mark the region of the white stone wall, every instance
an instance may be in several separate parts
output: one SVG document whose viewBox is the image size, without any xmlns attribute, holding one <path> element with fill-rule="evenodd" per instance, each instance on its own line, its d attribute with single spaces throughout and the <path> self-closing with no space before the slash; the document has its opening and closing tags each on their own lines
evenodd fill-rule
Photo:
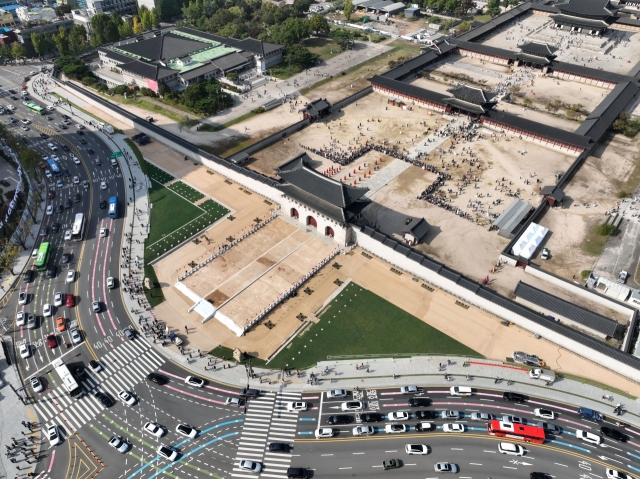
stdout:
<svg viewBox="0 0 640 479">
<path fill-rule="evenodd" d="M 324 235 L 327 227 L 332 228 L 334 233 L 334 241 L 340 245 L 345 246 L 350 238 L 349 227 L 344 227 L 333 220 L 324 216 L 317 212 L 283 195 L 280 200 L 282 214 L 291 217 L 291 209 L 294 208 L 298 211 L 298 220 L 302 228 L 314 228 L 311 226 L 307 226 L 307 217 L 312 216 L 317 221 L 317 230 L 319 234 Z"/>
</svg>

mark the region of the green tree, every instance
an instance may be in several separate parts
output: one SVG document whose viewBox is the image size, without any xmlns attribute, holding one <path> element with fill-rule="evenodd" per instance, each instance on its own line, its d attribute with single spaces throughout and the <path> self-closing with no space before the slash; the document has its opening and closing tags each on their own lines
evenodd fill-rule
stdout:
<svg viewBox="0 0 640 479">
<path fill-rule="evenodd" d="M 486 14 L 487 14 L 493 17 L 494 16 L 498 15 L 501 11 L 500 6 L 500 0 L 489 0 L 486 7 Z"/>
<path fill-rule="evenodd" d="M 317 14 L 313 14 L 309 21 L 309 25 L 310 31 L 315 34 L 324 33 L 330 33 L 330 27 L 325 17 L 321 15 Z"/>
<path fill-rule="evenodd" d="M 238 73 L 236 72 L 230 72 L 225 75 L 227 79 L 233 82 L 234 82 L 238 81 L 239 77 Z"/>
<path fill-rule="evenodd" d="M 549 111 L 553 113 L 557 112 L 562 106 L 563 104 L 561 100 L 557 99 L 547 103 L 547 104 L 545 108 Z"/>
<path fill-rule="evenodd" d="M 147 30 L 148 31 L 152 30 L 153 27 L 152 22 L 150 11 L 146 10 L 140 14 L 140 19 L 142 24 L 143 30 Z"/>
<path fill-rule="evenodd" d="M 194 25 L 198 24 L 199 22 L 205 14 L 205 10 L 202 2 L 191 0 L 187 6 L 183 7 L 183 15 L 187 23 Z"/>
<path fill-rule="evenodd" d="M 71 6 L 68 4 L 64 4 L 57 7 L 56 6 L 55 12 L 58 17 L 62 17 L 65 14 L 71 13 Z"/>
<path fill-rule="evenodd" d="M 454 8 L 455 14 L 460 17 L 464 17 L 468 12 L 476 7 L 475 1 L 471 0 L 457 0 L 457 4 Z"/>
<path fill-rule="evenodd" d="M 78 56 L 85 52 L 88 48 L 88 44 L 86 40 L 87 34 L 85 27 L 82 25 L 75 25 L 71 30 L 69 34 L 69 52 L 74 55 Z"/>
<path fill-rule="evenodd" d="M 26 54 L 27 53 L 25 48 L 22 44 L 18 42 L 14 42 L 12 45 L 11 52 L 12 55 L 16 60 L 21 58 L 25 58 Z"/>
<path fill-rule="evenodd" d="M 307 48 L 299 44 L 297 44 L 286 47 L 284 57 L 286 63 L 292 66 L 296 66 L 300 68 L 305 68 L 312 67 L 318 59 L 318 55 L 313 53 Z"/>
<path fill-rule="evenodd" d="M 134 34 L 139 35 L 141 34 L 143 30 L 142 25 L 138 16 L 134 16 L 133 19 L 133 24 L 132 29 Z"/>
<path fill-rule="evenodd" d="M 66 29 L 62 27 L 59 27 L 58 34 L 54 34 L 52 37 L 52 40 L 57 48 L 61 56 L 65 56 L 69 54 L 69 35 Z"/>
<path fill-rule="evenodd" d="M 280 25 L 273 28 L 271 37 L 275 43 L 287 45 L 291 45 L 299 43 L 302 40 L 309 37 L 310 32 L 309 25 L 309 20 L 291 17 Z"/>
<path fill-rule="evenodd" d="M 118 24 L 114 21 L 113 17 L 104 13 L 103 13 L 92 16 L 91 21 L 91 27 L 92 33 L 90 43 L 93 47 L 98 47 L 106 43 L 111 43 L 119 40 Z"/>
<path fill-rule="evenodd" d="M 301 15 L 305 12 L 308 12 L 310 7 L 313 2 L 313 0 L 294 0 L 293 3 L 293 8 L 296 13 L 296 14 Z"/>
<path fill-rule="evenodd" d="M 334 29 L 331 34 L 333 41 L 339 45 L 342 51 L 347 50 L 353 39 L 353 33 L 351 30 L 343 29 Z"/>
<path fill-rule="evenodd" d="M 46 45 L 46 41 L 44 36 L 38 33 L 31 33 L 31 39 L 33 46 L 34 50 L 37 54 L 41 56 L 46 53 L 45 47 Z"/>
<path fill-rule="evenodd" d="M 456 27 L 456 31 L 460 33 L 463 33 L 468 31 L 471 30 L 471 22 L 469 21 L 465 21 L 461 23 Z"/>
<path fill-rule="evenodd" d="M 128 22 L 124 22 L 118 27 L 118 31 L 120 39 L 124 39 L 129 37 L 133 35 L 133 28 L 131 23 L 127 21 Z"/>
<path fill-rule="evenodd" d="M 345 0 L 344 9 L 344 15 L 347 21 L 350 21 L 352 15 L 354 10 L 354 6 L 353 5 L 352 0 Z"/>
<path fill-rule="evenodd" d="M 9 45 L 5 44 L 0 44 L 0 56 L 6 61 L 12 57 L 11 51 L 11 47 Z"/>
<path fill-rule="evenodd" d="M 160 19 L 157 12 L 156 8 L 155 7 L 151 9 L 150 13 L 150 17 L 153 28 L 159 28 L 160 26 Z"/>
</svg>

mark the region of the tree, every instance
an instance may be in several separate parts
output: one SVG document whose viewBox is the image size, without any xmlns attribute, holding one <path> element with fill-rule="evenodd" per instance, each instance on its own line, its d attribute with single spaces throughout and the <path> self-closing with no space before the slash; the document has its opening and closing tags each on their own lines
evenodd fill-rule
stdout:
<svg viewBox="0 0 640 479">
<path fill-rule="evenodd" d="M 352 0 L 345 0 L 344 9 L 344 15 L 347 21 L 350 21 L 351 17 L 352 14 L 354 10 L 354 6 L 353 5 Z"/>
<path fill-rule="evenodd" d="M 44 36 L 38 33 L 31 33 L 31 39 L 33 46 L 34 50 L 37 54 L 41 56 L 46 53 L 45 47 L 46 45 L 46 41 Z"/>
<path fill-rule="evenodd" d="M 476 8 L 475 1 L 471 0 L 457 0 L 458 2 L 456 6 L 454 7 L 454 11 L 456 15 L 462 17 L 466 15 L 469 11 Z"/>
<path fill-rule="evenodd" d="M 456 28 L 456 31 L 460 33 L 463 33 L 468 31 L 471 30 L 471 22 L 469 21 L 463 21 L 465 22 L 461 22 Z"/>
<path fill-rule="evenodd" d="M 11 51 L 11 47 L 9 45 L 5 44 L 0 44 L 0 55 L 5 61 L 5 62 L 12 57 Z"/>
<path fill-rule="evenodd" d="M 333 41 L 339 45 L 342 51 L 347 50 L 353 39 L 353 33 L 351 30 L 343 29 L 334 29 L 331 34 Z"/>
<path fill-rule="evenodd" d="M 62 27 L 59 27 L 59 32 L 56 36 L 55 34 L 51 37 L 58 50 L 60 55 L 64 57 L 69 54 L 69 35 L 66 29 Z"/>
<path fill-rule="evenodd" d="M 557 99 L 547 103 L 547 104 L 545 108 L 549 111 L 553 113 L 557 112 L 562 106 L 563 104 L 561 100 Z"/>
<path fill-rule="evenodd" d="M 133 28 L 131 23 L 129 22 L 124 22 L 118 27 L 118 31 L 120 39 L 124 39 L 129 37 L 133 35 Z"/>
<path fill-rule="evenodd" d="M 98 47 L 106 43 L 112 43 L 120 39 L 118 28 L 117 15 L 115 22 L 113 17 L 104 13 L 99 14 L 95 15 L 91 18 L 91 28 L 92 32 L 90 42 L 91 46 Z"/>
<path fill-rule="evenodd" d="M 162 97 L 163 97 L 171 92 L 171 88 L 164 82 L 160 82 L 158 86 L 158 95 Z"/>
<path fill-rule="evenodd" d="M 487 14 L 493 17 L 494 16 L 498 15 L 501 11 L 500 6 L 500 0 L 489 0 L 486 7 L 486 14 Z"/>
<path fill-rule="evenodd" d="M 11 49 L 11 53 L 13 57 L 17 60 L 17 59 L 24 58 L 26 55 L 26 50 L 24 46 L 20 43 L 16 41 L 17 42 L 14 42 Z"/>
<path fill-rule="evenodd" d="M 159 28 L 160 26 L 160 19 L 157 12 L 156 8 L 155 7 L 151 9 L 150 13 L 150 17 L 153 28 Z"/>
<path fill-rule="evenodd" d="M 312 67 L 318 59 L 318 55 L 313 53 L 307 48 L 298 44 L 296 44 L 285 48 L 284 60 L 290 65 L 304 68 Z"/>
<path fill-rule="evenodd" d="M 153 27 L 152 22 L 150 11 L 146 10 L 140 14 L 140 19 L 142 24 L 143 30 L 147 30 L 148 31 L 152 30 Z"/>
<path fill-rule="evenodd" d="M 291 17 L 280 25 L 273 28 L 271 37 L 274 43 L 284 44 L 289 46 L 298 43 L 305 38 L 308 38 L 310 33 L 309 26 L 309 20 Z"/>
<path fill-rule="evenodd" d="M 294 0 L 293 3 L 293 8 L 296 13 L 296 14 L 301 15 L 305 12 L 308 12 L 310 7 L 313 2 L 313 0 Z"/>
<path fill-rule="evenodd" d="M 65 14 L 71 13 L 72 7 L 68 4 L 63 4 L 57 7 L 56 6 L 55 12 L 58 17 L 61 17 Z"/>
<path fill-rule="evenodd" d="M 204 8 L 201 2 L 192 0 L 182 9 L 186 22 L 190 24 L 195 25 L 200 21 L 205 14 Z"/>
<path fill-rule="evenodd" d="M 8 270 L 11 274 L 15 276 L 13 269 L 14 264 L 16 259 L 20 252 L 19 248 L 14 245 L 7 245 L 7 246 L 0 256 L 0 270 Z M 27 238 L 15 238 L 23 241 L 19 242 L 25 251 L 27 248 L 25 242 Z M 17 237 L 22 237 L 22 234 L 18 234 Z M 27 234 L 29 233 L 27 230 Z"/>
<path fill-rule="evenodd" d="M 88 45 L 86 39 L 87 35 L 85 27 L 82 25 L 75 25 L 72 29 L 69 34 L 69 50 L 72 55 L 78 56 L 87 51 Z"/>
<path fill-rule="evenodd" d="M 143 29 L 143 28 L 138 16 L 134 16 L 133 19 L 133 25 L 132 29 L 134 34 L 138 35 L 142 33 Z"/>
<path fill-rule="evenodd" d="M 324 33 L 330 33 L 330 27 L 325 17 L 321 15 L 317 14 L 313 14 L 309 21 L 309 25 L 310 31 L 315 34 Z"/>
<path fill-rule="evenodd" d="M 231 81 L 234 82 L 238 81 L 239 77 L 238 73 L 236 72 L 230 72 L 226 74 L 226 78 Z"/>
</svg>

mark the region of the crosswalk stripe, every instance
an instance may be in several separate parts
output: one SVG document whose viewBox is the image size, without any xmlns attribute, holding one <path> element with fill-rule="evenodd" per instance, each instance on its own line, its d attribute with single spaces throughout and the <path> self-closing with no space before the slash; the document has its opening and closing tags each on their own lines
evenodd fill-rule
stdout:
<svg viewBox="0 0 640 479">
<path fill-rule="evenodd" d="M 78 424 L 74 421 L 69 420 L 70 415 L 64 413 L 60 413 L 59 417 L 62 421 L 62 426 L 67 430 L 73 429 L 69 432 L 73 432 L 81 427 L 81 425 L 76 425 Z"/>
<path fill-rule="evenodd" d="M 126 390 L 126 387 L 123 387 L 121 383 L 119 382 L 121 381 L 120 377 L 113 377 L 111 380 L 111 381 L 114 386 L 118 391 L 125 390 Z"/>
<path fill-rule="evenodd" d="M 67 407 L 72 404 L 71 403 L 71 402 L 66 395 L 67 394 L 62 393 L 59 391 L 57 391 L 56 399 L 58 403 L 62 405 L 63 407 Z"/>
<path fill-rule="evenodd" d="M 246 417 L 244 422 L 245 424 L 252 423 L 267 423 L 267 424 L 271 422 L 271 418 L 269 417 L 261 417 L 249 416 L 251 417 Z"/>
<path fill-rule="evenodd" d="M 265 461 L 269 461 L 284 462 L 289 463 L 291 462 L 291 458 L 286 457 L 275 457 L 274 454 L 276 453 L 271 453 L 267 451 L 266 453 L 265 451 Z M 279 454 L 279 456 L 282 456 L 282 454 Z"/>
<path fill-rule="evenodd" d="M 121 368 L 126 366 L 130 360 L 129 359 L 129 358 L 124 355 L 122 351 L 121 352 L 119 347 L 113 350 L 113 351 L 115 358 L 114 364 L 118 364 Z"/>
<path fill-rule="evenodd" d="M 146 342 L 142 341 L 130 341 L 129 343 L 131 348 L 135 350 L 136 350 L 139 355 L 146 353 L 150 347 Z"/>
<path fill-rule="evenodd" d="M 262 439 L 242 438 L 241 439 L 238 443 L 240 445 L 248 445 L 255 446 L 259 444 L 263 443 L 263 441 Z M 257 443 L 249 442 L 245 442 L 248 440 L 256 440 L 259 442 Z"/>
<path fill-rule="evenodd" d="M 298 423 L 298 419 L 281 418 L 273 416 L 272 421 L 275 423 L 279 423 L 282 425 L 294 425 Z"/>
<path fill-rule="evenodd" d="M 91 420 L 94 416 L 89 410 L 89 413 L 87 408 L 86 410 L 86 406 L 82 401 L 78 401 L 76 404 L 77 409 L 79 410 L 81 414 L 85 417 L 87 421 Z"/>
<path fill-rule="evenodd" d="M 285 433 L 291 431 L 291 429 L 289 428 L 273 427 L 275 426 L 271 425 L 270 432 L 273 431 L 275 435 L 276 434 L 281 433 Z M 295 429 L 292 430 L 295 432 Z"/>
<path fill-rule="evenodd" d="M 264 427 L 260 428 L 256 427 L 245 427 L 244 426 L 243 431 L 263 431 L 267 432 L 269 429 L 268 427 Z"/>
<path fill-rule="evenodd" d="M 246 478 L 255 479 L 256 476 L 252 475 L 244 474 L 240 474 L 232 473 L 231 476 L 235 477 L 239 477 Z"/>
<path fill-rule="evenodd" d="M 84 423 L 84 422 L 81 418 L 79 419 L 74 416 L 71 411 L 71 409 L 67 409 L 60 415 L 64 418 L 65 418 L 68 423 L 70 422 L 73 426 L 75 430 L 77 430 L 81 428 Z"/>
<path fill-rule="evenodd" d="M 47 415 L 46 417 L 43 411 L 42 412 L 39 406 L 39 403 L 34 403 L 34 407 L 35 407 L 37 413 L 43 420 L 47 418 Z"/>
<path fill-rule="evenodd" d="M 262 433 L 248 432 L 243 432 L 243 436 L 246 435 L 255 436 L 259 436 L 266 437 L 267 435 L 267 433 L 262 434 Z"/>
<path fill-rule="evenodd" d="M 261 454 L 263 451 L 263 449 L 261 448 L 257 448 L 241 447 L 236 448 L 240 451 L 240 450 L 245 451 L 249 451 L 256 452 Z"/>
<path fill-rule="evenodd" d="M 94 396 L 88 396 L 86 399 L 88 400 L 84 402 L 84 404 L 89 410 L 93 411 L 95 415 L 99 414 L 100 410 L 98 407 L 98 402 L 92 397 Z M 96 402 L 94 404 L 93 400 L 94 401 Z"/>
<path fill-rule="evenodd" d="M 127 362 L 125 364 L 134 360 L 137 356 L 138 355 L 131 351 L 129 351 L 124 345 L 116 349 L 116 351 L 118 351 L 121 355 L 125 357 Z"/>
<path fill-rule="evenodd" d="M 163 358 L 157 353 L 154 350 L 150 349 L 148 351 L 148 355 L 155 359 L 157 361 L 161 364 L 163 364 L 165 363 L 165 359 Z"/>
<path fill-rule="evenodd" d="M 46 413 L 45 417 L 49 419 L 53 415 L 57 414 L 57 411 L 49 398 L 44 400 L 39 403 L 41 405 L 43 409 Z"/>
<path fill-rule="evenodd" d="M 124 381 L 126 378 L 127 382 L 128 382 L 132 384 L 132 386 L 138 383 L 140 381 L 136 378 L 135 378 L 131 372 L 123 369 L 123 370 L 119 371 L 120 375 L 120 376 Z"/>
<path fill-rule="evenodd" d="M 276 474 L 262 473 L 261 472 L 260 477 L 266 477 L 281 478 L 285 478 L 288 476 L 285 474 L 279 474 L 281 475 Z"/>
<path fill-rule="evenodd" d="M 111 384 L 111 380 L 114 378 L 111 378 L 106 381 L 104 381 L 101 385 L 101 389 L 105 392 L 106 392 L 115 397 L 117 392 L 118 391 L 114 391 L 113 387 Z"/>
<path fill-rule="evenodd" d="M 144 367 L 144 359 L 138 358 L 138 359 L 130 364 L 131 369 L 135 370 L 138 376 L 140 381 L 148 374 L 149 370 L 145 370 Z M 146 366 L 150 369 L 154 369 L 148 365 Z"/>
</svg>

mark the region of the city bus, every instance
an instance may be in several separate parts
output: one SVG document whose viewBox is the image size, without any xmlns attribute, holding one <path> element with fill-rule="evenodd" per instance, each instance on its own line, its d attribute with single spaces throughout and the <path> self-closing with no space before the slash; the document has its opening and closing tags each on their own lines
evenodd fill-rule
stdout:
<svg viewBox="0 0 640 479">
<path fill-rule="evenodd" d="M 540 427 L 515 423 L 506 422 L 499 420 L 493 420 L 487 423 L 487 429 L 488 435 L 492 436 L 505 437 L 505 438 L 541 444 L 545 442 L 545 434 L 544 429 Z"/>
<path fill-rule="evenodd" d="M 27 106 L 28 109 L 33 112 L 42 115 L 44 115 L 46 111 L 45 109 L 39 106 L 34 103 L 28 103 Z"/>
<path fill-rule="evenodd" d="M 51 252 L 51 246 L 49 242 L 43 242 L 40 246 L 38 252 L 35 263 L 36 270 L 41 271 L 45 270 L 48 266 L 49 259 Z"/>
<path fill-rule="evenodd" d="M 77 213 L 74 222 L 72 226 L 72 239 L 79 241 L 83 239 L 83 237 L 85 226 L 85 216 L 81 213 Z"/>
<path fill-rule="evenodd" d="M 110 218 L 115 219 L 117 218 L 118 212 L 118 207 L 117 196 L 111 196 L 109 200 L 108 213 Z"/>
<path fill-rule="evenodd" d="M 55 161 L 55 160 L 49 158 L 46 161 L 51 171 L 54 176 L 60 176 L 62 173 L 59 167 Z"/>
<path fill-rule="evenodd" d="M 51 363 L 60 377 L 64 385 L 68 392 L 71 397 L 75 397 L 82 394 L 83 392 L 82 388 L 78 384 L 76 380 L 71 373 L 68 368 L 63 362 L 62 358 L 59 358 Z"/>
</svg>

